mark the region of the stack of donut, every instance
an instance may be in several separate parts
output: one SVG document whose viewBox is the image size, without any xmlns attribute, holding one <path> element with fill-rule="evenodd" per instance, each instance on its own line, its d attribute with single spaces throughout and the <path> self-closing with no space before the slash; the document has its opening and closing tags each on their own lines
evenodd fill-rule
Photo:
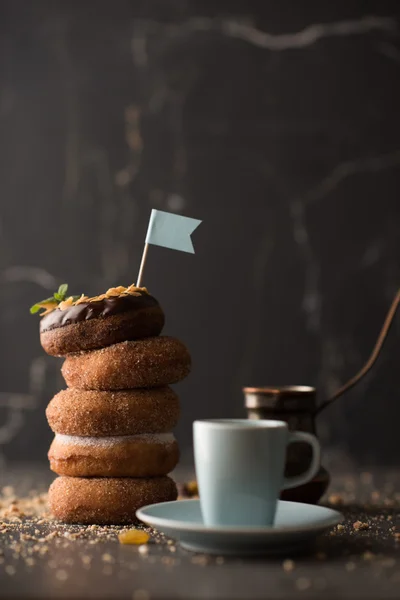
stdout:
<svg viewBox="0 0 400 600">
<path fill-rule="evenodd" d="M 171 432 L 179 417 L 179 398 L 169 386 L 189 375 L 191 359 L 185 346 L 177 339 L 160 335 L 164 324 L 164 314 L 158 302 L 143 288 L 113 288 L 102 296 L 73 303 L 63 303 L 43 316 L 40 325 L 40 335 L 43 348 L 49 355 L 66 357 L 61 371 L 69 388 L 58 393 L 49 403 L 45 414 L 55 437 L 48 454 L 51 468 L 58 476 L 49 489 L 49 505 L 55 517 L 67 523 L 118 524 L 135 522 L 135 511 L 143 505 L 177 499 L 176 483 L 168 476 L 179 460 L 179 448 Z"/>
</svg>

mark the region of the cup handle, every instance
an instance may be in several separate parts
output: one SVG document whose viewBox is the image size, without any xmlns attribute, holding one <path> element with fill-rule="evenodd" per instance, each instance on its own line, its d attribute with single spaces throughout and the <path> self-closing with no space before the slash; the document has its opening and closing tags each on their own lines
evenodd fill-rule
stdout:
<svg viewBox="0 0 400 600">
<path fill-rule="evenodd" d="M 313 453 L 310 467 L 303 474 L 290 477 L 285 477 L 283 487 L 282 489 L 287 489 L 300 486 L 306 483 L 316 475 L 320 467 L 320 445 L 316 437 L 312 434 L 297 431 L 295 432 L 290 432 L 289 435 L 288 445 L 294 442 L 305 442 L 311 445 Z"/>
</svg>

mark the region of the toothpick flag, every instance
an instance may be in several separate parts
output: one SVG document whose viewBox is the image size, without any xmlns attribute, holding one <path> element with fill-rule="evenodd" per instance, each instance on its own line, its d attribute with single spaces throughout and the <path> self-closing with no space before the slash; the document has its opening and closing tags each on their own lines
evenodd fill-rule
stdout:
<svg viewBox="0 0 400 600">
<path fill-rule="evenodd" d="M 194 247 L 190 236 L 201 222 L 200 220 L 153 209 L 151 215 L 146 238 L 146 243 L 165 247 L 190 253 L 194 253 Z"/>
<path fill-rule="evenodd" d="M 165 247 L 190 253 L 194 253 L 194 247 L 190 236 L 193 232 L 200 224 L 201 220 L 196 219 L 153 209 L 151 214 L 145 242 L 145 246 L 138 277 L 137 286 L 141 285 L 144 266 L 146 261 L 149 244 Z"/>
</svg>

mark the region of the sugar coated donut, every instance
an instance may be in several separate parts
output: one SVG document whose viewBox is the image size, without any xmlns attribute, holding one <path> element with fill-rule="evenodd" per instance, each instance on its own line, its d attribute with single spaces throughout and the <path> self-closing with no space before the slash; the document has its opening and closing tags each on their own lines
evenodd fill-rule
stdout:
<svg viewBox="0 0 400 600">
<path fill-rule="evenodd" d="M 56 518 L 67 523 L 98 524 L 117 524 L 134 523 L 138 521 L 135 514 L 138 509 L 148 504 L 176 500 L 177 496 L 177 490 L 174 481 L 167 476 L 142 479 L 128 478 L 87 478 L 62 476 L 55 479 L 49 490 L 48 500 L 51 511 Z"/>
<path fill-rule="evenodd" d="M 190 356 L 185 346 L 176 338 L 161 336 L 135 341 L 128 341 L 90 352 L 70 355 L 66 358 L 62 368 L 62 373 L 68 386 L 80 389 L 105 390 L 117 390 L 137 388 L 147 388 L 168 385 L 184 379 L 190 373 L 191 361 Z"/>
<path fill-rule="evenodd" d="M 74 436 L 117 436 L 132 435 L 144 433 L 162 433 L 170 431 L 176 426 L 180 412 L 178 395 L 169 387 L 159 388 L 115 391 L 83 390 L 69 388 L 58 393 L 50 402 L 46 410 L 46 414 L 49 425 L 54 432 Z"/>
<path fill-rule="evenodd" d="M 147 293 L 140 292 L 139 287 L 136 293 L 104 298 L 97 300 L 92 300 L 53 310 L 41 318 L 40 326 L 40 340 L 45 351 L 50 355 L 61 356 L 80 351 L 86 351 L 104 347 L 127 340 L 139 339 L 159 335 L 164 325 L 164 314 L 156 299 Z"/>
<path fill-rule="evenodd" d="M 162 434 L 142 434 L 130 436 L 96 437 L 69 436 L 60 434 L 56 434 L 48 453 L 51 469 L 59 475 L 75 477 L 152 477 L 166 475 L 174 469 L 179 459 L 179 450 L 178 445 L 172 433 L 164 433 Z"/>
</svg>

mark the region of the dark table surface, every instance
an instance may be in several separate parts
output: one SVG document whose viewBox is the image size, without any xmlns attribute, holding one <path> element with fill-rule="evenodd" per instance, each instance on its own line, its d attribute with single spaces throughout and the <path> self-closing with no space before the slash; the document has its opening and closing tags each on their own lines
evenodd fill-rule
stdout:
<svg viewBox="0 0 400 600">
<path fill-rule="evenodd" d="M 0 598 L 99 598 L 144 600 L 148 599 L 255 598 L 289 599 L 322 597 L 327 600 L 331 598 L 400 598 L 399 530 L 400 474 L 383 470 L 344 475 L 336 474 L 324 503 L 338 507 L 346 515 L 343 525 L 318 538 L 312 550 L 302 555 L 251 559 L 215 557 L 189 553 L 155 533 L 144 551 L 137 546 L 120 545 L 117 538 L 118 528 L 74 526 L 59 525 L 37 514 L 40 509 L 46 510 L 45 497 L 32 501 L 36 517 L 21 516 L 21 512 L 30 513 L 29 501 L 19 499 L 33 489 L 44 489 L 48 482 L 46 472 L 25 466 L 2 474 L 2 485 L 14 486 L 3 489 L 0 508 L 2 516 L 0 523 Z M 363 524 L 360 530 L 353 526 L 358 520 Z"/>
</svg>

